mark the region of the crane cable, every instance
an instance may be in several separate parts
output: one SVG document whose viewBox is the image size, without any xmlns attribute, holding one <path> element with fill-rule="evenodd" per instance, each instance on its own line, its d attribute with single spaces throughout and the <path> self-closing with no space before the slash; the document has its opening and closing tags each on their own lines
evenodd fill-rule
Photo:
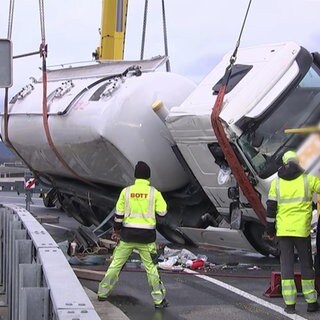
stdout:
<svg viewBox="0 0 320 320">
<path fill-rule="evenodd" d="M 164 42 L 165 54 L 168 58 L 168 48 L 167 31 L 166 18 L 165 8 L 165 4 L 164 0 L 162 0 L 162 8 L 163 24 L 163 28 Z M 170 63 L 169 58 L 167 59 L 166 64 L 166 71 L 169 72 L 171 71 Z"/>
<path fill-rule="evenodd" d="M 41 42 L 39 50 L 40 56 L 42 59 L 42 72 L 43 94 L 43 99 L 42 103 L 43 109 L 43 123 L 45 123 L 44 109 L 47 114 L 47 73 L 46 62 L 47 54 L 48 54 L 46 41 L 45 34 L 45 23 L 44 8 L 44 4 L 43 0 L 39 0 L 39 6 L 40 26 L 41 38 Z M 44 128 L 47 136 L 47 131 L 45 126 L 44 124 Z M 48 120 L 46 115 L 46 122 Z M 52 184 L 52 179 L 50 176 L 51 181 Z"/>
<path fill-rule="evenodd" d="M 13 22 L 13 20 L 14 10 L 15 0 L 10 0 L 9 9 L 8 26 L 7 37 L 10 41 L 12 37 Z"/>
<path fill-rule="evenodd" d="M 97 187 L 97 186 L 86 179 L 82 177 L 73 169 L 69 165 L 61 155 L 57 149 L 53 141 L 50 130 L 48 121 L 49 115 L 48 116 L 47 93 L 47 68 L 46 64 L 47 52 L 47 47 L 45 33 L 45 29 L 44 6 L 44 0 L 39 0 L 40 22 L 41 32 L 41 36 L 40 55 L 42 58 L 42 82 L 43 86 L 42 107 L 42 111 L 43 125 L 49 146 L 61 164 L 77 178 L 83 182 L 92 186 Z"/>
<path fill-rule="evenodd" d="M 141 46 L 140 60 L 143 60 L 144 56 L 145 41 L 146 31 L 147 20 L 148 10 L 148 0 L 145 0 L 144 12 L 143 25 L 142 35 Z"/>
<path fill-rule="evenodd" d="M 235 62 L 237 57 L 237 53 L 239 48 L 241 39 L 245 25 L 248 15 L 249 11 L 251 6 L 252 0 L 250 0 L 248 5 L 244 19 L 242 25 L 237 42 L 236 43 L 235 49 L 230 59 L 230 66 L 232 67 Z M 229 82 L 229 79 L 228 80 Z"/>
<path fill-rule="evenodd" d="M 252 0 L 250 0 L 247 9 L 246 13 L 235 49 L 230 59 L 230 63 L 227 67 L 214 105 L 212 109 L 211 118 L 211 122 L 215 135 L 228 163 L 232 172 L 244 195 L 251 205 L 254 211 L 257 215 L 261 223 L 264 225 L 266 224 L 266 214 L 265 209 L 262 204 L 256 191 L 252 185 L 247 174 L 245 172 L 235 153 L 227 136 L 221 121 L 219 117 L 223 106 L 223 102 L 229 80 L 231 75 L 232 69 L 237 57 L 238 48 L 239 48 L 242 35 Z"/>
<path fill-rule="evenodd" d="M 5 88 L 4 107 L 4 127 L 5 141 L 16 151 L 14 147 L 9 139 L 8 129 L 9 115 L 9 88 Z M 14 10 L 15 0 L 10 0 L 9 9 L 8 22 L 7 39 L 11 41 L 12 36 L 13 22 Z"/>
<path fill-rule="evenodd" d="M 16 154 L 25 164 L 38 180 L 41 181 L 41 179 L 38 174 L 37 171 L 32 168 L 32 167 L 24 158 L 18 151 L 12 143 L 9 138 L 9 115 L 10 117 L 9 110 L 9 89 L 5 87 L 4 108 L 4 136 L 5 134 L 4 140 Z M 13 22 L 14 10 L 15 0 L 10 0 L 9 12 L 8 21 L 8 27 L 7 38 L 11 41 L 12 36 Z M 47 183 L 43 181 L 42 182 L 43 185 L 47 185 Z"/>
<path fill-rule="evenodd" d="M 143 23 L 142 38 L 141 43 L 141 47 L 140 60 L 143 60 L 144 56 L 145 42 L 147 23 L 148 9 L 148 0 L 145 0 L 144 12 Z M 168 48 L 167 29 L 166 17 L 165 8 L 165 2 L 166 1 L 162 0 L 162 10 L 163 28 L 164 44 L 165 56 L 168 57 Z M 169 72 L 171 71 L 171 68 L 169 59 L 167 57 L 166 66 L 166 71 Z"/>
<path fill-rule="evenodd" d="M 47 48 L 45 34 L 45 21 L 44 8 L 44 4 L 43 0 L 39 0 L 39 5 L 40 21 L 41 39 L 40 56 L 46 58 L 47 56 Z"/>
</svg>

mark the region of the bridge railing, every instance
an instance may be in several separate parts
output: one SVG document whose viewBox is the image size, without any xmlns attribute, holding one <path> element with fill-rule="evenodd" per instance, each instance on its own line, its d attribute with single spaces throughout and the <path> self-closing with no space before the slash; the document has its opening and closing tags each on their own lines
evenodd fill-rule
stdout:
<svg viewBox="0 0 320 320">
<path fill-rule="evenodd" d="M 37 220 L 26 210 L 14 205 L 0 205 L 0 287 L 8 312 L 8 319 L 13 320 L 93 320 L 100 319 L 91 302 L 58 245 L 51 236 Z"/>
</svg>

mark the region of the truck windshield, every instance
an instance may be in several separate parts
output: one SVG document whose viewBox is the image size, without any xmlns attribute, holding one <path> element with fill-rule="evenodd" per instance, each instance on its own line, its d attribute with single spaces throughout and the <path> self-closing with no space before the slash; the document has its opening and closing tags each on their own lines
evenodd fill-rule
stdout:
<svg viewBox="0 0 320 320">
<path fill-rule="evenodd" d="M 242 119 L 246 125 L 242 128 L 243 132 L 242 136 L 238 139 L 238 143 L 242 150 L 254 169 L 260 177 L 264 179 L 275 173 L 281 164 L 281 158 L 285 151 L 289 149 L 297 149 L 307 136 L 303 135 L 283 133 L 286 128 L 295 128 L 314 125 L 318 125 L 320 121 L 320 71 L 314 64 L 301 81 L 279 105 L 270 112 L 266 111 L 264 115 L 258 119 Z"/>
</svg>

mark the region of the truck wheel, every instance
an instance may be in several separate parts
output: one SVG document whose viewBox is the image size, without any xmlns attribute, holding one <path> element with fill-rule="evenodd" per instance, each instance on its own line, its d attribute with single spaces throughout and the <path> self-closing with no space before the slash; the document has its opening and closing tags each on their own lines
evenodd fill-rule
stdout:
<svg viewBox="0 0 320 320">
<path fill-rule="evenodd" d="M 43 193 L 42 195 L 43 203 L 45 207 L 50 208 L 55 206 L 53 202 L 53 199 L 51 198 L 49 193 Z"/>
<path fill-rule="evenodd" d="M 165 238 L 169 241 L 173 243 L 176 243 L 182 245 L 193 245 L 193 242 L 181 232 L 177 229 L 172 227 L 173 226 L 165 225 L 158 225 L 157 228 L 158 232 Z"/>
<path fill-rule="evenodd" d="M 62 194 L 60 195 L 61 205 L 61 206 L 63 210 L 64 211 L 71 216 L 81 224 L 85 226 L 91 226 L 92 224 L 88 219 L 86 215 L 82 213 L 78 203 L 74 201 L 69 197 Z"/>
<path fill-rule="evenodd" d="M 262 225 L 258 223 L 254 222 L 247 222 L 245 225 L 244 233 L 246 237 L 252 246 L 260 253 L 265 256 L 272 255 L 276 257 L 280 256 L 280 251 L 278 247 L 278 244 L 276 240 L 272 241 L 263 238 L 264 230 L 265 232 L 265 227 Z"/>
</svg>

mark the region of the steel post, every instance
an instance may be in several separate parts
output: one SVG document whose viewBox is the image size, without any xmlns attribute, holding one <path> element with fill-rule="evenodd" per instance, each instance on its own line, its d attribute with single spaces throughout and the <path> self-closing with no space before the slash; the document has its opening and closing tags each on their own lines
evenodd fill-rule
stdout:
<svg viewBox="0 0 320 320">
<path fill-rule="evenodd" d="M 49 320 L 49 288 L 35 288 L 31 287 L 29 288 L 21 288 L 21 302 L 19 310 L 19 320 Z"/>
<path fill-rule="evenodd" d="M 4 215 L 3 213 L 5 209 L 4 208 L 0 206 L 0 286 L 4 285 L 3 284 L 3 247 L 4 245 L 3 240 L 4 230 L 3 232 L 4 226 Z M 2 292 L 1 288 L 0 290 L 0 294 Z"/>
<path fill-rule="evenodd" d="M 26 190 L 25 194 L 26 198 L 25 197 L 26 205 L 26 210 L 30 212 L 31 195 L 31 190 Z"/>
<path fill-rule="evenodd" d="M 3 212 L 4 218 L 4 234 L 3 238 L 4 240 L 3 245 L 4 243 L 3 252 L 3 263 L 4 261 L 3 268 L 3 288 L 4 292 L 7 292 L 8 281 L 9 273 L 9 263 L 8 265 L 9 257 L 9 240 L 8 242 L 9 236 L 9 222 L 13 220 L 12 210 L 11 212 L 8 208 Z M 7 302 L 7 294 L 6 296 L 6 304 Z"/>
<path fill-rule="evenodd" d="M 15 238 L 15 232 L 17 231 L 21 231 L 22 226 L 21 221 L 18 221 L 17 217 L 13 215 L 13 220 L 9 222 L 9 235 L 8 239 L 9 247 L 8 265 L 9 271 L 7 281 L 8 285 L 7 292 L 7 302 L 9 309 L 8 308 L 9 319 L 13 319 L 12 314 L 12 313 L 14 309 L 14 298 L 13 300 L 14 293 L 14 289 L 13 285 L 14 279 L 14 263 L 13 263 L 15 251 L 14 244 Z"/>
<path fill-rule="evenodd" d="M 27 315 L 26 307 L 27 301 L 22 302 L 23 299 L 28 299 L 27 295 L 29 294 L 24 289 L 29 288 L 33 288 L 33 289 L 41 287 L 41 280 L 42 274 L 41 265 L 36 263 L 30 264 L 23 264 L 23 263 L 19 265 L 19 279 L 18 283 L 19 299 L 20 303 L 18 308 L 16 308 L 18 315 L 18 319 L 20 320 Z"/>
<path fill-rule="evenodd" d="M 26 240 L 26 234 L 27 236 L 26 230 L 19 230 L 19 234 L 17 230 L 15 232 L 20 239 L 15 241 L 15 248 L 13 266 L 13 276 L 12 283 L 13 293 L 12 297 L 13 303 L 12 305 L 14 306 L 12 316 L 12 320 L 18 320 L 19 296 L 19 265 L 22 263 L 31 263 L 32 259 L 32 240 Z"/>
<path fill-rule="evenodd" d="M 13 205 L 0 206 L 0 226 L 1 244 L 1 264 L 2 282 L 8 308 L 8 320 L 23 320 L 70 319 L 89 320 L 96 320 L 100 319 L 79 281 L 72 270 L 62 251 L 52 237 L 32 215 L 23 208 Z"/>
</svg>

